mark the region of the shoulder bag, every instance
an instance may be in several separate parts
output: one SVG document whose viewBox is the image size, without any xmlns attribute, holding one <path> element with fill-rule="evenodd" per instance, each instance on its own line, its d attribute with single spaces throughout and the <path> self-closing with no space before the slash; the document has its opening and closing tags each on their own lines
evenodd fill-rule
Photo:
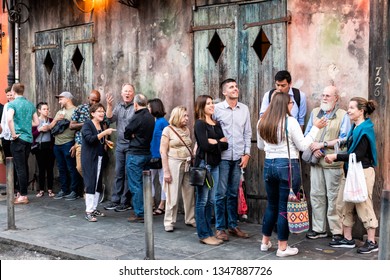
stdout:
<svg viewBox="0 0 390 280">
<path fill-rule="evenodd" d="M 195 186 L 202 186 L 206 184 L 209 188 L 213 187 L 214 183 L 213 179 L 210 173 L 206 167 L 197 167 L 193 166 L 194 158 L 193 154 L 191 150 L 182 138 L 172 126 L 169 126 L 172 130 L 178 137 L 183 143 L 190 153 L 191 157 L 191 165 L 189 169 L 189 179 L 190 185 Z M 205 153 L 205 160 L 207 164 L 207 153 Z M 206 133 L 207 135 L 207 130 Z"/>
<path fill-rule="evenodd" d="M 362 165 L 362 163 L 356 161 L 356 154 L 352 152 L 349 156 L 348 170 L 343 194 L 343 201 L 348 202 L 356 203 L 360 203 L 366 201 L 368 197 L 368 194 L 366 182 Z"/>
<path fill-rule="evenodd" d="M 306 198 L 302 184 L 302 180 L 301 183 L 300 190 L 297 195 L 294 192 L 292 186 L 292 167 L 291 160 L 289 143 L 287 127 L 287 119 L 286 117 L 285 129 L 289 160 L 289 190 L 290 188 L 287 204 L 287 217 L 289 229 L 290 232 L 295 234 L 300 233 L 307 232 L 309 229 L 309 220 L 308 207 Z M 302 196 L 300 195 L 300 191 L 302 191 Z M 302 170 L 301 165 L 299 170 Z M 302 179 L 302 175 L 300 173 L 301 177 Z"/>
</svg>

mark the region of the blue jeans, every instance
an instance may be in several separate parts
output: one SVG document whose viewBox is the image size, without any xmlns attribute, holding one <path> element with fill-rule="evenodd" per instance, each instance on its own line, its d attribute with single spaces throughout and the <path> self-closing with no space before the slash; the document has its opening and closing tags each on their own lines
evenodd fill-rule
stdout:
<svg viewBox="0 0 390 280">
<path fill-rule="evenodd" d="M 277 158 L 275 159 L 265 159 L 264 166 L 264 171 L 263 173 L 267 195 L 267 205 L 263 221 L 262 233 L 266 236 L 271 236 L 275 223 L 277 224 L 278 241 L 287 241 L 289 236 L 289 231 L 287 219 L 287 203 L 289 192 L 289 162 L 288 158 Z M 293 178 L 292 182 L 293 190 L 296 193 L 299 189 L 301 183 L 299 161 L 296 159 L 292 159 L 292 174 Z"/>
<path fill-rule="evenodd" d="M 143 171 L 147 165 L 151 158 L 151 155 L 136 155 L 127 153 L 126 158 L 126 171 L 128 180 L 128 187 L 131 192 L 132 196 L 132 201 L 135 215 L 139 217 L 144 217 L 143 187 Z"/>
<path fill-rule="evenodd" d="M 128 148 L 128 144 L 123 144 L 118 142 L 116 143 L 115 158 L 115 181 L 114 186 L 112 190 L 111 202 L 126 205 L 130 205 L 131 198 L 131 194 L 129 189 L 127 185 L 126 174 L 126 149 Z"/>
<path fill-rule="evenodd" d="M 202 186 L 196 186 L 196 204 L 195 208 L 196 220 L 196 224 L 197 232 L 199 239 L 203 239 L 209 237 L 214 236 L 211 223 L 212 216 L 214 204 L 215 189 L 218 184 L 219 178 L 219 166 L 212 167 L 208 164 L 206 168 L 210 171 L 214 181 L 214 187 L 210 189 L 206 185 Z M 200 164 L 201 168 L 206 165 L 203 159 Z"/>
<path fill-rule="evenodd" d="M 241 171 L 240 165 L 241 160 L 234 161 L 228 160 L 222 160 L 219 165 L 220 178 L 215 191 L 215 204 L 216 226 L 216 230 L 224 230 L 228 227 L 229 228 L 233 228 L 237 227 L 237 223 L 238 215 L 237 210 L 238 198 L 238 189 L 240 181 Z M 225 214 L 227 209 L 227 223 Z"/>
<path fill-rule="evenodd" d="M 76 161 L 75 157 L 71 157 L 70 150 L 75 142 L 71 141 L 61 145 L 54 145 L 54 149 L 53 149 L 56 160 L 59 173 L 59 178 L 61 189 L 64 193 L 69 193 L 68 188 L 68 171 L 70 178 L 70 190 L 78 193 L 78 188 L 80 185 L 81 179 L 80 181 L 80 176 L 76 168 Z"/>
</svg>

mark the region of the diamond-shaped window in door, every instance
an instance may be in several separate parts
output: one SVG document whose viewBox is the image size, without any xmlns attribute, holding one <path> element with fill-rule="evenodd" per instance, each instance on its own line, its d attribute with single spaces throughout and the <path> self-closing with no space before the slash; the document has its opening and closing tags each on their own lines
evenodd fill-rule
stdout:
<svg viewBox="0 0 390 280">
<path fill-rule="evenodd" d="M 261 28 L 252 46 L 254 50 L 262 63 L 264 59 L 267 52 L 272 44 L 270 42 L 268 38 L 262 28 Z"/>
<path fill-rule="evenodd" d="M 216 30 L 208 46 L 209 51 L 215 62 L 216 63 L 217 63 L 225 47 L 219 36 Z"/>
<path fill-rule="evenodd" d="M 72 57 L 72 61 L 74 65 L 78 72 L 80 70 L 82 63 L 84 59 L 78 47 L 79 46 L 77 46 L 74 53 Z"/>
<path fill-rule="evenodd" d="M 51 55 L 49 51 L 47 51 L 47 53 L 43 63 L 45 67 L 48 74 L 50 75 L 54 66 L 54 63 L 52 59 Z"/>
</svg>

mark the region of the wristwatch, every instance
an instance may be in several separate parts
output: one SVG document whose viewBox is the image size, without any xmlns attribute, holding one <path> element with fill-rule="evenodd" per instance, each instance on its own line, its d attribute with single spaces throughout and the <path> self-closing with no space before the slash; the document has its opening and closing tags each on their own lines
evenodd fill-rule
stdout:
<svg viewBox="0 0 390 280">
<path fill-rule="evenodd" d="M 327 148 L 328 147 L 328 143 L 325 141 L 323 142 L 324 148 Z"/>
</svg>

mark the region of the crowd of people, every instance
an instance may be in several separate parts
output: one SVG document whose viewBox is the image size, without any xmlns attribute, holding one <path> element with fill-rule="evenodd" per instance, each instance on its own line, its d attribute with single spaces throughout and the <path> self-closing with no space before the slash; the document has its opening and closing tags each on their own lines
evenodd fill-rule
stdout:
<svg viewBox="0 0 390 280">
<path fill-rule="evenodd" d="M 24 85 L 19 83 L 7 91 L 7 99 L 1 119 L 1 138 L 5 156 L 13 156 L 15 165 L 15 204 L 28 204 L 27 189 L 29 176 L 28 159 L 30 152 L 34 154 L 37 162 L 39 186 L 36 197 L 47 195 L 56 199 L 74 200 L 85 197 L 85 219 L 91 223 L 107 214 L 97 209 L 102 189 L 102 173 L 107 162 L 107 149 L 115 149 L 115 172 L 110 201 L 104 206 L 104 210 L 120 212 L 134 210 L 128 221 L 132 223 L 144 222 L 143 180 L 142 175 L 144 169 L 152 169 L 153 195 L 155 202 L 153 215 L 164 215 L 163 223 L 166 232 L 175 232 L 180 196 L 183 202 L 185 225 L 195 228 L 200 242 L 207 245 L 217 246 L 228 241 L 230 237 L 249 238 L 249 234 L 238 227 L 237 220 L 238 191 L 242 169 L 246 168 L 250 160 L 252 130 L 250 109 L 239 100 L 240 93 L 237 82 L 233 79 L 227 79 L 220 84 L 224 100 L 215 105 L 212 95 L 200 95 L 196 98 L 194 109 L 178 106 L 171 111 L 169 121 L 164 118 L 166 114 L 162 101 L 157 98 L 149 100 L 142 94 L 136 94 L 133 84 L 123 84 L 121 91 L 121 101 L 114 106 L 114 96 L 106 93 L 106 108 L 101 102 L 100 91 L 92 90 L 88 96 L 88 102 L 77 107 L 73 103 L 73 94 L 66 91 L 56 96 L 61 107 L 52 120 L 47 102 L 39 102 L 36 107 L 24 97 Z M 359 97 L 351 98 L 347 111 L 340 107 L 340 95 L 337 88 L 331 84 L 323 89 L 320 106 L 313 109 L 304 130 L 307 106 L 305 93 L 293 88 L 290 72 L 283 70 L 275 74 L 275 88 L 263 94 L 259 119 L 256 129 L 258 148 L 265 152 L 263 176 L 268 200 L 262 226 L 263 235 L 259 250 L 263 252 L 272 249 L 271 236 L 276 227 L 278 241 L 276 254 L 279 258 L 298 254 L 298 248 L 288 246 L 289 230 L 286 216 L 290 182 L 295 193 L 302 183 L 300 153 L 309 149 L 317 161 L 310 166 L 310 202 L 312 206 L 312 230 L 305 235 L 308 239 L 327 238 L 329 228 L 332 238 L 329 246 L 352 248 L 356 246 L 352 233 L 354 209 L 367 231 L 368 238 L 364 245 L 358 249 L 358 253 L 369 253 L 379 250 L 374 235 L 378 224 L 373 208 L 372 196 L 377 158 L 375 135 L 369 115 L 375 110 L 375 102 Z M 350 153 L 355 153 L 358 161 L 362 162 L 369 195 L 367 201 L 357 204 L 343 202 L 343 192 L 348 160 Z M 191 165 L 197 167 L 205 167 L 212 177 L 201 186 L 191 186 L 189 182 L 189 170 Z M 53 189 L 53 163 L 56 162 L 59 174 L 60 190 L 56 195 Z M 188 126 L 191 111 L 194 113 L 194 129 Z M 346 150 L 339 149 L 340 143 L 346 143 Z M 113 134 L 117 140 L 115 144 L 109 139 Z M 293 176 L 289 177 L 290 163 Z M 159 189 L 161 198 L 155 197 Z M 109 127 L 115 123 L 117 128 Z"/>
</svg>

